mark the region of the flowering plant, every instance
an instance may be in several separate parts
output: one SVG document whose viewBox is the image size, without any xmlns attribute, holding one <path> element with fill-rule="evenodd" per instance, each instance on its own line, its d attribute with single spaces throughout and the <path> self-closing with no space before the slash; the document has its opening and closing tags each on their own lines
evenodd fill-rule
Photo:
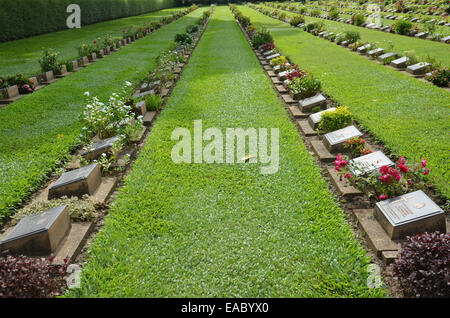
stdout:
<svg viewBox="0 0 450 318">
<path fill-rule="evenodd" d="M 308 72 L 300 69 L 297 64 L 295 64 L 289 68 L 290 70 L 290 71 L 286 76 L 289 81 L 293 81 L 293 79 L 297 78 L 301 78 L 308 74 Z"/>
<path fill-rule="evenodd" d="M 278 65 L 282 65 L 288 63 L 288 61 L 286 57 L 284 56 L 279 56 L 279 57 L 272 59 L 271 58 L 270 64 L 272 67 Z"/>
<path fill-rule="evenodd" d="M 138 129 L 142 128 L 142 116 L 138 116 L 137 121 L 134 117 L 133 106 L 126 104 L 128 94 L 131 83 L 127 82 L 125 86 L 124 86 L 119 94 L 113 93 L 109 98 L 107 103 L 103 103 L 95 96 L 90 96 L 89 92 L 85 92 L 86 100 L 86 105 L 82 115 L 82 119 L 86 125 L 83 128 L 83 132 L 80 137 L 83 139 L 87 139 L 91 134 L 97 134 L 101 139 L 110 137 L 121 134 L 125 134 L 126 126 L 132 126 Z"/>
<path fill-rule="evenodd" d="M 365 140 L 359 137 L 355 137 L 345 141 L 344 145 L 344 149 L 348 150 L 352 158 L 358 157 L 364 155 L 368 155 L 366 154 L 372 153 L 372 151 L 366 147 L 366 145 Z"/>
<path fill-rule="evenodd" d="M 272 42 L 268 43 L 266 43 L 260 46 L 261 51 L 265 52 L 266 51 L 270 51 L 274 49 L 275 49 L 275 44 Z"/>
<path fill-rule="evenodd" d="M 448 86 L 450 78 L 450 70 L 446 68 L 438 68 L 431 72 L 431 75 L 427 76 L 426 77 L 427 80 L 440 87 L 444 87 Z"/>
<path fill-rule="evenodd" d="M 353 185 L 361 191 L 365 193 L 370 197 L 375 197 L 379 200 L 384 200 L 420 189 L 423 190 L 429 185 L 424 177 L 429 174 L 430 170 L 427 166 L 427 159 L 422 159 L 420 163 L 409 164 L 404 157 L 400 157 L 397 163 L 393 167 L 385 166 L 368 173 L 356 175 L 352 172 L 360 169 L 355 164 L 350 162 L 348 157 L 339 154 L 334 162 L 336 171 Z"/>
<path fill-rule="evenodd" d="M 39 63 L 41 67 L 42 72 L 46 72 L 54 70 L 59 70 L 60 66 L 57 60 L 59 53 L 54 51 L 51 49 L 46 49 L 42 54 L 40 60 L 39 58 Z"/>
<path fill-rule="evenodd" d="M 316 94 L 320 90 L 321 86 L 321 82 L 317 79 L 315 79 L 310 73 L 307 74 L 300 77 L 294 77 L 288 85 L 288 89 L 291 94 L 295 96 L 296 99 L 302 99 L 310 97 Z"/>
</svg>

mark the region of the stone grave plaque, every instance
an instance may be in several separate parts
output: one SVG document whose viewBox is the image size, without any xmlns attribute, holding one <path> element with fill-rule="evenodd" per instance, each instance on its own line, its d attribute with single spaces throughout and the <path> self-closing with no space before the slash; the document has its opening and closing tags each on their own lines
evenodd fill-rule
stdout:
<svg viewBox="0 0 450 318">
<path fill-rule="evenodd" d="M 366 52 L 371 46 L 370 44 L 366 44 L 366 45 L 361 46 L 357 48 L 357 52 L 362 54 Z"/>
<path fill-rule="evenodd" d="M 348 45 L 348 41 L 347 40 L 345 40 L 339 43 L 341 44 L 339 45 L 343 46 L 347 46 Z"/>
<path fill-rule="evenodd" d="M 74 170 L 65 173 L 50 187 L 48 197 L 50 199 L 57 198 L 63 196 L 76 196 L 80 197 L 85 194 L 92 195 L 101 183 L 101 177 L 100 166 L 96 163 Z"/>
<path fill-rule="evenodd" d="M 379 56 L 378 58 L 380 61 L 384 61 L 385 60 L 393 57 L 397 57 L 398 56 L 397 53 L 393 52 L 388 52 L 390 53 L 386 53 Z"/>
<path fill-rule="evenodd" d="M 270 55 L 265 58 L 268 60 L 270 60 L 280 56 L 280 54 L 279 53 L 275 53 L 277 54 Z"/>
<path fill-rule="evenodd" d="M 287 79 L 287 75 L 291 73 L 292 71 L 293 70 L 288 70 L 286 71 L 285 71 L 278 73 L 278 76 L 281 81 L 285 81 Z"/>
<path fill-rule="evenodd" d="M 355 126 L 351 125 L 341 129 L 325 134 L 324 139 L 324 143 L 328 150 L 332 152 L 342 151 L 345 141 L 355 137 L 359 137 L 363 135 Z"/>
<path fill-rule="evenodd" d="M 428 32 L 421 32 L 417 34 L 416 33 L 415 37 L 420 38 L 425 38 L 428 34 Z"/>
<path fill-rule="evenodd" d="M 384 26 L 379 29 L 382 31 L 388 31 L 390 27 L 388 26 Z"/>
<path fill-rule="evenodd" d="M 8 250 L 14 254 L 18 253 L 33 256 L 45 256 L 49 255 L 56 250 L 63 239 L 71 228 L 70 218 L 67 206 L 61 206 L 37 214 L 25 217 L 11 230 L 6 234 L 0 243 L 0 250 Z"/>
<path fill-rule="evenodd" d="M 441 42 L 445 43 L 449 43 L 450 41 L 450 36 L 447 36 L 443 38 L 442 37 Z"/>
<path fill-rule="evenodd" d="M 336 109 L 337 108 L 333 107 L 322 111 L 311 114 L 308 119 L 310 124 L 314 129 L 317 128 L 318 125 L 321 119 L 323 113 L 336 110 Z"/>
<path fill-rule="evenodd" d="M 320 93 L 316 95 L 299 101 L 299 107 L 302 112 L 310 112 L 313 107 L 318 106 L 322 106 L 326 104 L 326 98 Z"/>
<path fill-rule="evenodd" d="M 146 111 L 147 113 L 146 104 L 144 100 L 143 101 L 137 102 L 135 108 L 139 111 L 141 115 L 145 115 Z"/>
<path fill-rule="evenodd" d="M 268 51 L 261 53 L 265 56 L 267 56 L 272 55 L 276 53 L 275 50 L 272 50 Z"/>
<path fill-rule="evenodd" d="M 376 57 L 384 53 L 384 49 L 380 48 L 378 48 L 373 50 L 372 50 L 368 52 L 368 55 L 372 57 Z"/>
<path fill-rule="evenodd" d="M 405 237 L 424 232 L 440 231 L 442 233 L 446 233 L 445 215 L 443 210 L 436 204 L 422 191 L 420 190 L 414 192 L 405 194 L 394 198 L 378 202 L 375 206 L 374 213 L 375 217 L 392 240 L 404 239 Z"/>
<path fill-rule="evenodd" d="M 393 166 L 394 164 L 382 151 L 377 151 L 372 153 L 353 159 L 349 161 L 349 170 L 355 175 L 363 175 L 371 172 L 377 170 L 383 166 Z"/>
<path fill-rule="evenodd" d="M 427 70 L 430 65 L 429 63 L 425 62 L 422 62 L 415 64 L 407 67 L 407 72 L 416 75 L 424 74 Z"/>
<path fill-rule="evenodd" d="M 415 22 L 420 19 L 416 17 L 415 17 L 411 19 L 411 22 Z"/>
<path fill-rule="evenodd" d="M 446 21 L 442 20 L 438 22 L 437 25 L 441 26 L 445 24 L 445 22 Z"/>
<path fill-rule="evenodd" d="M 111 150 L 112 147 L 114 143 L 120 140 L 120 136 L 115 136 L 113 137 L 112 137 L 95 142 L 93 144 L 89 149 L 85 150 L 82 154 L 86 159 L 91 160 L 98 158 L 100 155 L 110 150 Z"/>
<path fill-rule="evenodd" d="M 396 68 L 400 68 L 401 69 L 406 68 L 406 64 L 409 60 L 409 58 L 407 57 L 402 57 L 392 61 L 390 64 L 392 66 Z"/>
</svg>

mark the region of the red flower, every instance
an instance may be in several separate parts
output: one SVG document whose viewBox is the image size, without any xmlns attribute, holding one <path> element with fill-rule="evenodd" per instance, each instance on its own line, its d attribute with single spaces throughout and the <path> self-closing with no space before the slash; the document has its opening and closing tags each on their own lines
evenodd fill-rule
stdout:
<svg viewBox="0 0 450 318">
<path fill-rule="evenodd" d="M 379 199 L 381 200 L 385 200 L 388 199 L 388 195 L 379 195 Z"/>
<path fill-rule="evenodd" d="M 424 168 L 425 168 L 427 164 L 427 160 L 425 159 L 423 159 L 421 163 L 421 167 Z"/>
<path fill-rule="evenodd" d="M 349 173 L 345 173 L 344 178 L 349 179 L 351 179 L 352 175 Z"/>
<path fill-rule="evenodd" d="M 430 169 L 426 168 L 422 174 L 424 175 L 428 175 L 430 171 Z"/>
<path fill-rule="evenodd" d="M 408 185 L 411 185 L 413 182 L 411 179 L 408 179 Z"/>
<path fill-rule="evenodd" d="M 399 166 L 398 166 L 400 170 L 401 171 L 405 173 L 409 172 L 408 171 L 408 167 L 403 164 L 399 164 Z"/>
<path fill-rule="evenodd" d="M 389 174 L 383 174 L 380 178 L 381 181 L 385 183 L 392 183 L 391 175 Z"/>
<path fill-rule="evenodd" d="M 379 171 L 381 174 L 387 174 L 389 171 L 389 167 L 385 165 L 386 166 L 382 166 Z"/>
<path fill-rule="evenodd" d="M 406 162 L 405 157 L 400 157 L 398 161 L 400 164 L 404 165 Z"/>
</svg>

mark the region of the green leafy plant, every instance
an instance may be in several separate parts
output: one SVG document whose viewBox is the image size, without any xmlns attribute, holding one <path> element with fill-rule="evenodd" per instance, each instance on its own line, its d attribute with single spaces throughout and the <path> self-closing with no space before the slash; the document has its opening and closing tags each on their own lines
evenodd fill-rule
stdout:
<svg viewBox="0 0 450 318">
<path fill-rule="evenodd" d="M 32 82 L 27 78 L 26 78 L 21 74 L 17 74 L 15 75 L 7 78 L 7 82 L 9 86 L 16 85 L 18 86 L 19 93 L 22 94 L 26 94 L 31 93 L 34 91 Z"/>
<path fill-rule="evenodd" d="M 175 42 L 180 45 L 192 44 L 193 43 L 193 39 L 191 35 L 187 33 L 180 33 L 175 35 Z"/>
<path fill-rule="evenodd" d="M 413 27 L 413 23 L 409 21 L 405 20 L 398 20 L 394 25 L 394 29 L 396 33 L 402 35 L 406 35 L 411 31 Z"/>
<path fill-rule="evenodd" d="M 320 121 L 318 125 L 319 131 L 324 134 L 346 127 L 352 124 L 353 120 L 353 116 L 349 110 L 348 106 L 341 106 L 332 111 L 328 111 L 323 113 Z"/>
<path fill-rule="evenodd" d="M 283 65 L 289 62 L 287 58 L 284 56 L 280 56 L 276 58 L 275 58 L 270 61 L 270 65 L 273 67 L 277 65 Z"/>
<path fill-rule="evenodd" d="M 288 84 L 288 88 L 291 94 L 295 95 L 295 98 L 302 99 L 310 97 L 314 95 L 320 91 L 321 86 L 321 82 L 317 79 L 314 78 L 311 74 L 307 74 L 307 75 L 300 77 L 293 78 L 292 81 Z"/>
<path fill-rule="evenodd" d="M 55 70 L 59 70 L 60 66 L 59 62 L 58 64 L 58 59 L 59 53 L 51 49 L 46 49 L 48 50 L 44 50 L 39 61 L 39 63 L 41 67 L 42 72 L 46 72 Z"/>
<path fill-rule="evenodd" d="M 252 46 L 255 48 L 257 48 L 264 44 L 269 43 L 273 43 L 273 39 L 272 35 L 266 30 L 268 29 L 262 28 L 255 32 L 252 38 Z"/>
<path fill-rule="evenodd" d="M 446 87 L 449 85 L 450 77 L 450 70 L 446 68 L 437 68 L 431 72 L 431 75 L 426 76 L 426 79 L 436 85 L 440 87 Z"/>
<path fill-rule="evenodd" d="M 358 26 L 362 25 L 365 21 L 366 20 L 364 16 L 361 14 L 356 14 L 352 16 L 352 24 Z"/>
<path fill-rule="evenodd" d="M 199 26 L 197 25 L 190 25 L 186 27 L 186 32 L 190 34 L 195 33 L 199 31 Z"/>
<path fill-rule="evenodd" d="M 354 43 L 358 41 L 361 37 L 359 32 L 358 31 L 354 31 L 348 30 L 350 31 L 345 31 L 344 36 L 346 41 L 348 41 L 350 43 Z"/>
<path fill-rule="evenodd" d="M 331 7 L 331 10 L 330 8 L 329 14 L 330 18 L 335 19 L 339 18 L 339 10 L 335 7 Z"/>
<path fill-rule="evenodd" d="M 295 15 L 297 16 L 292 17 L 289 22 L 291 26 L 296 26 L 300 24 L 305 23 L 305 20 L 304 16 L 300 15 Z"/>
</svg>

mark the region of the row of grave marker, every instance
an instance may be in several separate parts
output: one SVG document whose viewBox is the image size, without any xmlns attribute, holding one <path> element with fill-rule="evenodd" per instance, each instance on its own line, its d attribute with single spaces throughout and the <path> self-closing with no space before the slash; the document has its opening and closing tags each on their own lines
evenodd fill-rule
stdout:
<svg viewBox="0 0 450 318">
<path fill-rule="evenodd" d="M 71 238 L 71 231 L 76 223 L 71 223 L 67 206 L 60 206 L 34 215 L 25 217 L 15 226 L 6 231 L 0 241 L 0 251 L 8 250 L 12 253 L 33 256 L 46 256 L 61 250 L 66 251 L 67 240 Z M 67 197 L 88 195 L 97 198 L 100 202 L 105 202 L 114 189 L 118 178 L 103 177 L 98 163 L 93 163 L 88 165 L 65 172 L 43 192 L 43 199 L 53 199 L 65 196 Z M 96 141 L 89 149 L 79 152 L 79 155 L 91 160 L 98 158 L 104 153 L 110 151 L 114 143 L 121 137 L 115 136 L 110 138 Z M 206 27 L 206 22 L 190 52 L 186 52 L 186 63 L 178 65 L 176 81 L 179 77 L 182 70 L 199 41 Z M 144 116 L 148 113 L 152 114 L 150 123 L 154 120 L 156 113 L 146 111 L 145 101 L 141 101 L 136 105 Z M 85 231 L 81 238 L 80 235 L 72 235 L 74 237 L 80 238 L 75 244 L 81 245 L 88 232 L 92 228 L 92 224 L 82 229 Z M 136 142 L 142 142 L 146 128 L 144 128 Z M 80 248 L 78 246 L 70 252 L 79 252 Z M 167 89 L 171 88 L 176 83 L 172 82 Z M 71 255 L 71 261 L 77 255 Z M 58 257 L 61 262 L 65 257 Z M 143 85 L 139 85 L 138 93 Z"/>
<path fill-rule="evenodd" d="M 385 261 L 390 262 L 396 255 L 398 248 L 397 242 L 404 239 L 408 236 L 427 231 L 435 231 L 446 232 L 446 221 L 444 211 L 428 196 L 420 190 L 383 201 L 377 202 L 373 210 L 368 211 L 373 217 L 365 216 L 365 220 L 372 218 L 383 231 L 384 239 L 389 241 L 385 246 L 389 246 L 387 250 L 378 247 L 380 242 L 376 242 L 378 233 L 373 234 L 370 230 L 365 233 L 372 242 L 380 257 L 387 255 Z M 282 93 L 287 91 L 285 82 L 281 85 L 281 80 L 285 74 L 277 72 L 270 67 L 270 60 L 279 56 L 281 53 L 255 51 L 257 57 L 284 100 L 290 105 L 289 109 L 294 118 L 302 118 L 307 120 L 298 121 L 301 131 L 308 137 L 305 133 L 313 131 L 313 135 L 318 135 L 315 131 L 323 113 L 334 110 L 334 107 L 326 108 L 326 99 L 321 93 L 309 98 L 317 102 L 314 106 L 305 108 L 306 100 L 289 99 Z M 347 140 L 364 135 L 353 125 L 325 134 L 321 140 L 311 140 L 311 145 L 314 151 L 321 161 L 334 161 L 338 153 L 344 152 L 343 146 Z M 394 166 L 393 162 L 381 151 L 376 151 L 369 154 L 352 159 L 349 165 L 357 167 L 353 173 L 357 175 L 367 174 L 383 166 Z M 311 113 L 312 107 L 322 106 L 326 109 L 319 112 Z M 337 176 L 331 172 L 335 170 L 331 166 L 328 170 L 332 178 Z M 242 25 L 241 30 L 246 34 L 247 40 L 251 42 Z M 367 224 L 363 224 L 363 231 Z"/>
</svg>

